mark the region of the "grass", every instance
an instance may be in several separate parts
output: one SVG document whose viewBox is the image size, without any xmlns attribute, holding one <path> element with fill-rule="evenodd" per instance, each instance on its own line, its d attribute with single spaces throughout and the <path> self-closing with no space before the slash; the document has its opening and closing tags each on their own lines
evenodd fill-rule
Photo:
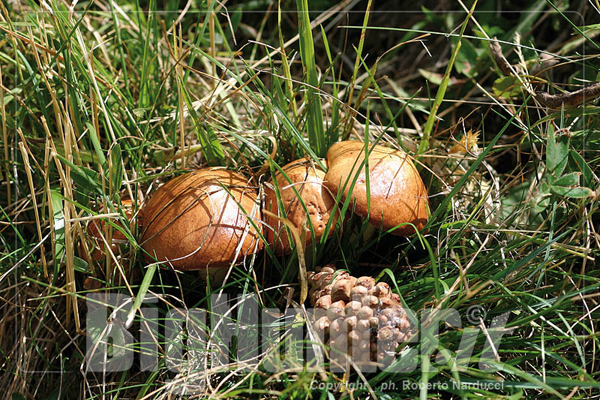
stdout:
<svg viewBox="0 0 600 400">
<path fill-rule="evenodd" d="M 28 3 L 0 3 L 0 132 L 2 142 L 0 209 L 0 385 L 11 398 L 168 398 L 188 387 L 187 397 L 374 398 L 597 398 L 600 392 L 598 350 L 600 226 L 599 197 L 600 124 L 594 98 L 577 107 L 550 110 L 537 103 L 527 85 L 552 93 L 575 90 L 598 77 L 597 9 L 590 3 L 531 2 L 528 14 L 498 13 L 495 2 L 483 0 L 395 14 L 373 2 L 298 2 L 223 4 L 212 1 L 194 4 L 184 13 L 177 2 L 98 2 L 80 3 L 48 2 L 47 8 Z M 413 155 L 430 193 L 431 219 L 421 234 L 405 239 L 383 232 L 368 236 L 368 224 L 352 215 L 352 204 L 337 199 L 344 224 L 330 227 L 334 235 L 280 258 L 269 248 L 234 267 L 222 288 L 210 287 L 199 273 L 177 273 L 146 262 L 139 240 L 140 206 L 162 182 L 200 166 L 223 166 L 240 172 L 263 194 L 265 183 L 288 162 L 307 156 L 323 167 L 327 148 L 344 137 L 401 148 Z M 313 369 L 326 359 L 300 357 L 304 348 L 314 349 L 312 340 L 291 335 L 311 318 L 301 303 L 305 282 L 297 271 L 327 264 L 389 282 L 408 309 L 415 311 L 416 334 L 397 362 L 385 371 L 340 373 Z M 130 347 L 111 346 L 113 372 L 86 370 L 86 342 L 102 334 L 91 327 L 92 319 L 106 320 L 85 297 L 89 294 L 120 294 L 134 299 L 112 316 L 110 328 L 117 339 L 136 338 Z M 187 338 L 202 338 L 229 325 L 235 327 L 234 352 L 216 362 L 218 351 L 229 351 L 225 343 L 214 343 L 210 354 L 188 347 L 184 364 L 172 364 L 179 337 L 168 336 L 169 323 Z M 492 61 L 488 39 L 496 35 L 519 77 L 503 77 Z M 95 259 L 88 224 L 98 223 L 102 256 Z M 558 63 L 531 75 L 543 52 L 557 58 Z M 194 310 L 197 324 L 180 325 L 179 308 Z M 142 369 L 141 360 L 157 347 L 157 365 Z M 131 350 L 136 355 L 132 367 L 117 368 Z M 260 322 L 252 318 L 264 310 L 270 310 Z M 121 246 L 107 247 L 113 238 L 120 238 Z M 130 211 L 120 199 L 134 200 Z M 154 333 L 140 338 L 140 329 Z M 492 329 L 505 321 L 505 330 Z"/>
</svg>

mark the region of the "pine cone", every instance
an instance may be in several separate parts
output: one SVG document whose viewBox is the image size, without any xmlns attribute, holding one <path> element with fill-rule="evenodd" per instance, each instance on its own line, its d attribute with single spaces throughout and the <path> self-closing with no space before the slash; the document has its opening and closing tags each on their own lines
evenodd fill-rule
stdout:
<svg viewBox="0 0 600 400">
<path fill-rule="evenodd" d="M 347 353 L 355 363 L 382 362 L 389 362 L 395 358 L 396 348 L 410 337 L 410 322 L 397 294 L 392 293 L 390 286 L 383 282 L 376 283 L 372 277 L 366 276 L 356 278 L 343 271 L 338 271 L 332 264 L 308 273 L 308 280 L 311 286 L 309 297 L 314 308 L 314 325 L 324 342 L 332 349 L 331 356 Z"/>
</svg>

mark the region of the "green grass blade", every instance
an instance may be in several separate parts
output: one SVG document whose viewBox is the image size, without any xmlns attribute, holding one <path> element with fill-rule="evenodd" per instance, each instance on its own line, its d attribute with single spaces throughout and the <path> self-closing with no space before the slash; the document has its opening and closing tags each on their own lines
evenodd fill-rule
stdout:
<svg viewBox="0 0 600 400">
<path fill-rule="evenodd" d="M 446 91 L 450 80 L 450 76 L 461 47 L 461 41 L 466 28 L 477 4 L 477 0 L 473 4 L 470 11 L 462 24 L 461 29 L 456 46 L 447 67 L 441 83 L 438 89 L 435 100 L 433 104 L 423 132 L 423 136 L 421 139 L 417 153 L 421 154 L 425 152 L 429 149 L 430 141 L 430 137 L 437 117 L 437 113 L 445 97 Z"/>
<path fill-rule="evenodd" d="M 318 157 L 324 157 L 327 151 L 327 147 L 323 122 L 321 99 L 318 93 L 319 83 L 317 70 L 315 62 L 314 45 L 309 15 L 308 0 L 296 0 L 298 12 L 299 24 L 300 52 L 302 61 L 306 76 L 306 93 L 305 97 L 306 115 L 306 123 L 310 145 Z"/>
</svg>

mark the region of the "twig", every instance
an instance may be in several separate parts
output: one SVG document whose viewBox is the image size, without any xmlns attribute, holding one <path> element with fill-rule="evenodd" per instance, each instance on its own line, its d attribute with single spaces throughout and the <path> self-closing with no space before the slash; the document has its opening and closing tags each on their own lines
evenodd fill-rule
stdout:
<svg viewBox="0 0 600 400">
<path fill-rule="evenodd" d="M 596 83 L 586 86 L 576 91 L 563 93 L 563 94 L 554 95 L 541 91 L 535 91 L 535 99 L 539 101 L 543 105 L 549 108 L 556 109 L 560 109 L 564 103 L 564 107 L 574 107 L 582 104 L 587 100 L 592 100 L 600 96 L 600 82 L 596 82 Z"/>
<path fill-rule="evenodd" d="M 581 105 L 587 100 L 592 100 L 600 96 L 600 81 L 582 88 L 573 92 L 567 92 L 554 95 L 544 91 L 534 91 L 534 97 L 539 103 L 548 108 L 555 109 L 559 109 L 563 107 L 575 107 Z M 510 64 L 503 55 L 499 42 L 494 38 L 490 43 L 490 50 L 493 58 L 502 73 L 508 76 L 516 76 Z"/>
<path fill-rule="evenodd" d="M 513 75 L 511 68 L 511 66 L 507 60 L 503 55 L 501 47 L 495 37 L 494 40 L 490 41 L 490 48 L 492 56 L 495 62 L 499 68 L 504 74 L 508 76 Z"/>
</svg>

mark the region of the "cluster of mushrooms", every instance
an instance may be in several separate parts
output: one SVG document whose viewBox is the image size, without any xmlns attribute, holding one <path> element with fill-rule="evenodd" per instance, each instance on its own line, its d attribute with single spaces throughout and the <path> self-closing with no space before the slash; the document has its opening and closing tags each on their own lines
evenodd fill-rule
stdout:
<svg viewBox="0 0 600 400">
<path fill-rule="evenodd" d="M 181 271 L 201 270 L 212 284 L 220 284 L 232 266 L 261 250 L 266 242 L 277 255 L 290 254 L 294 245 L 306 246 L 332 235 L 340 219 L 340 209 L 345 201 L 350 203 L 349 209 L 375 226 L 398 235 L 407 236 L 424 227 L 428 217 L 428 200 L 426 188 L 411 159 L 404 152 L 377 145 L 365 148 L 365 144 L 357 141 L 344 141 L 333 145 L 320 163 L 328 168 L 326 173 L 310 158 L 300 159 L 283 166 L 265 186 L 263 202 L 258 200 L 258 188 L 249 185 L 249 179 L 233 171 L 214 168 L 199 169 L 170 180 L 156 190 L 140 210 L 138 221 L 141 229 L 141 242 L 147 263 L 160 263 Z M 396 349 L 411 336 L 411 325 L 398 297 L 387 284 L 366 276 L 356 278 L 329 265 L 308 273 L 306 277 L 310 287 L 310 301 L 314 308 L 312 322 L 324 343 L 330 348 L 331 363 L 343 365 L 344 355 L 349 355 L 358 363 L 384 362 L 396 358 Z M 115 231 L 108 246 L 101 233 L 106 226 L 93 220 L 88 228 L 90 251 L 83 251 L 95 261 L 120 257 L 119 242 L 127 242 L 121 232 Z M 127 217 L 131 219 L 133 212 L 132 201 L 123 201 Z"/>
<path fill-rule="evenodd" d="M 318 241 L 327 230 L 331 236 L 338 218 L 336 199 L 344 201 L 351 195 L 351 210 L 374 225 L 398 235 L 408 236 L 423 228 L 427 220 L 428 197 L 424 183 L 409 156 L 403 152 L 378 145 L 370 146 L 367 158 L 364 143 L 356 141 L 342 141 L 331 146 L 323 163 L 329 170 L 323 171 L 309 157 L 286 164 L 279 173 L 266 185 L 263 217 L 256 187 L 250 186 L 247 178 L 233 171 L 207 168 L 185 174 L 169 181 L 157 189 L 142 208 L 141 242 L 147 262 L 160 262 L 182 271 L 203 270 L 212 276 L 234 264 L 243 262 L 244 258 L 262 249 L 264 239 L 278 255 L 292 252 L 291 240 L 282 219 L 287 219 L 295 228 L 308 246 L 314 240 Z"/>
</svg>

